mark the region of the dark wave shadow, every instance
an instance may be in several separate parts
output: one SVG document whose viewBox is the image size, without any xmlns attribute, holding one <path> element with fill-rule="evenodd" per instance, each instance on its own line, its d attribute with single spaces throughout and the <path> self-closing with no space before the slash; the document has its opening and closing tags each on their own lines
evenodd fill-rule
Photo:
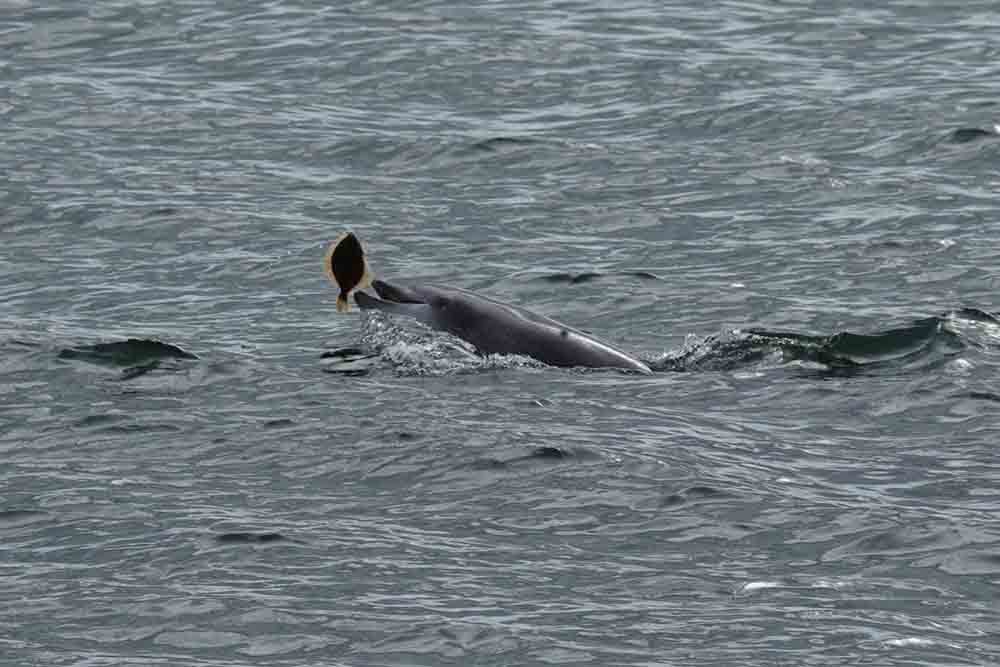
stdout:
<svg viewBox="0 0 1000 667">
<path fill-rule="evenodd" d="M 540 280 L 551 283 L 574 284 L 586 283 L 605 278 L 612 278 L 620 276 L 636 278 L 644 280 L 663 280 L 659 276 L 651 272 L 635 270 L 637 271 L 618 271 L 610 273 L 590 272 L 573 273 L 567 272 L 560 272 L 544 275 L 539 277 Z"/>
<path fill-rule="evenodd" d="M 661 507 L 665 508 L 670 507 L 677 507 L 683 505 L 700 504 L 712 502 L 724 502 L 737 496 L 727 491 L 706 485 L 696 485 L 668 495 L 663 498 L 661 502 Z"/>
<path fill-rule="evenodd" d="M 534 156 L 539 149 L 565 150 L 568 145 L 561 142 L 525 136 L 497 136 L 480 139 L 460 136 L 431 136 L 414 139 L 404 139 L 379 136 L 361 135 L 346 138 L 322 145 L 319 150 L 326 160 L 358 170 L 376 172 L 381 175 L 419 173 L 422 177 L 439 169 L 452 170 L 463 166 L 473 167 L 481 163 L 492 163 L 499 158 L 516 160 Z"/>
<path fill-rule="evenodd" d="M 953 131 L 948 135 L 948 142 L 956 144 L 964 144 L 983 140 L 1000 138 L 1000 135 L 995 128 L 986 129 L 974 128 L 960 128 Z"/>
<path fill-rule="evenodd" d="M 472 464 L 473 469 L 486 470 L 506 470 L 534 464 L 541 465 L 563 463 L 574 461 L 584 461 L 596 458 L 595 454 L 583 449 L 552 445 L 541 445 L 530 448 L 526 451 L 522 449 L 480 459 Z"/>
<path fill-rule="evenodd" d="M 75 359 L 104 365 L 129 366 L 154 361 L 173 358 L 178 359 L 198 359 L 197 356 L 171 344 L 149 339 L 126 339 L 128 340 L 102 343 L 65 348 L 60 351 L 57 356 L 62 359 Z"/>
<path fill-rule="evenodd" d="M 129 380 L 146 374 L 162 367 L 165 361 L 176 360 L 198 360 L 197 356 L 174 345 L 155 340 L 145 339 L 128 339 L 124 341 L 107 342 L 64 348 L 57 353 L 58 359 L 81 361 L 97 365 L 121 368 L 120 380 Z"/>
<path fill-rule="evenodd" d="M 237 532 L 221 533 L 215 537 L 215 541 L 220 544 L 226 545 L 241 544 L 265 544 L 285 541 L 298 542 L 277 532 L 267 533 Z"/>
<path fill-rule="evenodd" d="M 323 352 L 319 357 L 326 361 L 322 371 L 331 374 L 349 376 L 366 376 L 378 365 L 379 354 L 360 347 L 351 346 Z"/>
<path fill-rule="evenodd" d="M 471 146 L 471 150 L 475 151 L 495 153 L 500 151 L 536 145 L 542 142 L 540 140 L 528 137 L 521 137 L 499 136 L 475 142 Z"/>
<path fill-rule="evenodd" d="M 962 393 L 956 395 L 957 398 L 967 398 L 972 400 L 987 401 L 987 402 L 1000 403 L 1000 395 L 993 392 L 983 391 L 970 391 Z"/>
</svg>

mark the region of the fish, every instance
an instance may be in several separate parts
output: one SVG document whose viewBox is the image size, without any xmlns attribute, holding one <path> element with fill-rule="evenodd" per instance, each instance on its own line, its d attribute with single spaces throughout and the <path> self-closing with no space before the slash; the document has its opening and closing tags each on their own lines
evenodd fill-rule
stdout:
<svg viewBox="0 0 1000 667">
<path fill-rule="evenodd" d="M 353 290 L 366 288 L 371 285 L 373 278 L 362 245 L 356 236 L 350 231 L 341 236 L 329 246 L 324 259 L 324 271 L 327 276 L 340 290 L 336 302 L 336 308 L 338 312 L 346 312 L 350 309 L 349 295 Z"/>
</svg>

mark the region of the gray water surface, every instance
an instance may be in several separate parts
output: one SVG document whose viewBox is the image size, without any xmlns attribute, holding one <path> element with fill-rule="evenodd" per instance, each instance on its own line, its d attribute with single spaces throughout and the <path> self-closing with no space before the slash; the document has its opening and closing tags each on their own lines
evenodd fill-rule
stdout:
<svg viewBox="0 0 1000 667">
<path fill-rule="evenodd" d="M 65 3 L 0 0 L 0 628 L 0 663 L 15 665 L 993 665 L 1000 662 L 1000 465 L 997 461 L 1000 356 L 997 90 L 1000 68 L 1000 13 L 988 2 L 776 3 L 415 2 Z M 320 264 L 327 243 L 349 228 L 363 240 L 377 275 L 432 279 L 533 308 L 636 353 L 659 371 L 651 376 L 548 368 L 521 358 L 477 358 L 463 344 L 405 321 L 337 312 Z"/>
</svg>

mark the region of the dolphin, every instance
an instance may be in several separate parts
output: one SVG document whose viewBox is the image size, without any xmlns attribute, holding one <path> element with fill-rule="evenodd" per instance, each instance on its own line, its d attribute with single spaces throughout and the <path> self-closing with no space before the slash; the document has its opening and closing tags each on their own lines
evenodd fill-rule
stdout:
<svg viewBox="0 0 1000 667">
<path fill-rule="evenodd" d="M 479 354 L 514 354 L 528 356 L 551 366 L 564 367 L 617 368 L 647 374 L 653 373 L 648 365 L 633 356 L 578 330 L 524 308 L 500 302 L 460 288 L 431 285 L 400 285 L 374 279 L 370 284 L 380 299 L 360 291 L 354 293 L 355 302 L 363 310 L 379 310 L 389 313 L 409 316 L 432 328 L 454 335 L 473 345 Z"/>
</svg>

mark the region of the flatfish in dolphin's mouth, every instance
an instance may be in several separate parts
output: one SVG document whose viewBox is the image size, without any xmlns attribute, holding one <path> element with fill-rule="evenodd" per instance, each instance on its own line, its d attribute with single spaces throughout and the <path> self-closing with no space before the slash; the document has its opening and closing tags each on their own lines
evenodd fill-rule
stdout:
<svg viewBox="0 0 1000 667">
<path fill-rule="evenodd" d="M 350 309 L 348 296 L 354 289 L 367 287 L 371 284 L 372 276 L 361 243 L 353 233 L 349 232 L 339 237 L 328 249 L 324 259 L 324 272 L 340 289 L 337 299 L 336 306 L 338 312 L 344 312 Z"/>
</svg>

